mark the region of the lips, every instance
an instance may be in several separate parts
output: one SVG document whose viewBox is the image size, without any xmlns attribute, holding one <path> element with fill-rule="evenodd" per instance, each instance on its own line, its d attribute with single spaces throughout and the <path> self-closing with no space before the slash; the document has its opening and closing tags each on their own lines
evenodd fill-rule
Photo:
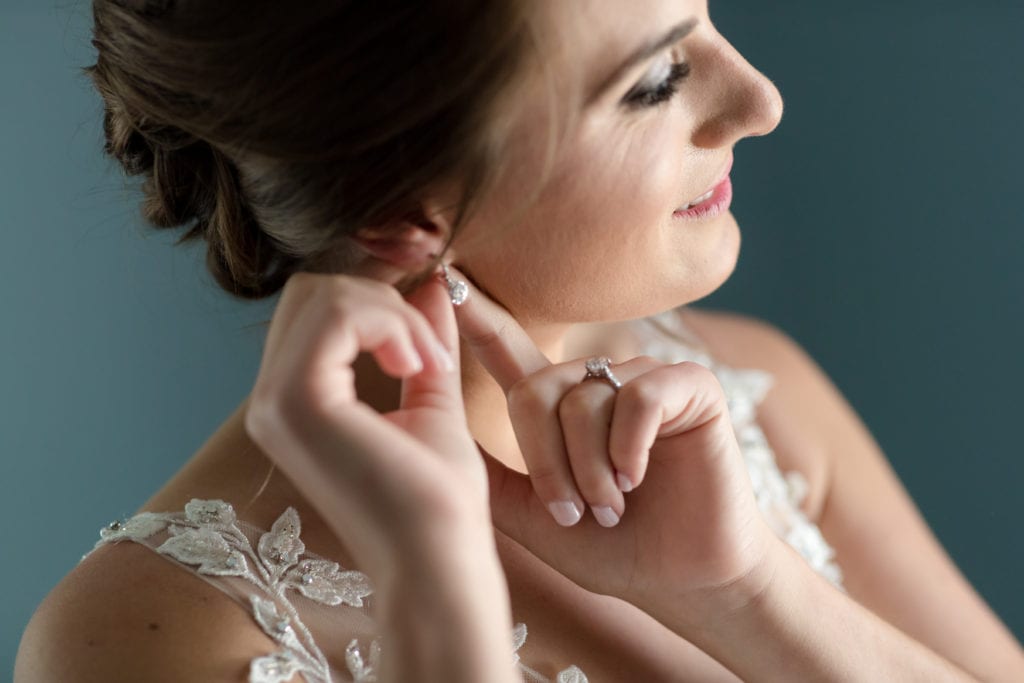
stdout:
<svg viewBox="0 0 1024 683">
<path fill-rule="evenodd" d="M 725 164 L 724 169 L 717 177 L 717 178 L 706 191 L 702 193 L 692 200 L 679 207 L 676 211 L 684 211 L 689 209 L 698 204 L 711 198 L 715 190 L 729 174 L 734 160 L 732 151 L 731 150 Z"/>
</svg>

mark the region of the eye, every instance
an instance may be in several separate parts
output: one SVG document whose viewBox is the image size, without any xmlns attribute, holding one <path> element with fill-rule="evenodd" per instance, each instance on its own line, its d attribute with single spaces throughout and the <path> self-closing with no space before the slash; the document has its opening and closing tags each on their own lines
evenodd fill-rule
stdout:
<svg viewBox="0 0 1024 683">
<path fill-rule="evenodd" d="M 622 101 L 623 105 L 631 109 L 638 109 L 656 106 L 671 99 L 678 90 L 678 85 L 690 74 L 690 65 L 685 62 L 669 62 L 652 74 L 655 78 L 665 72 L 663 79 L 652 86 L 647 84 L 653 79 L 646 78 L 625 95 Z"/>
</svg>

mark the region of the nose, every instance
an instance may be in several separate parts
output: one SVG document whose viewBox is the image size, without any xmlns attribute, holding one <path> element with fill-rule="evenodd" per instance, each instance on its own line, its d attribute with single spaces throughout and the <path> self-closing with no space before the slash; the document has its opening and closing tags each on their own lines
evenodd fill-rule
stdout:
<svg viewBox="0 0 1024 683">
<path fill-rule="evenodd" d="M 729 42 L 719 36 L 705 55 L 707 79 L 697 87 L 706 88 L 706 115 L 694 132 L 693 143 L 696 147 L 717 148 L 734 145 L 742 137 L 767 135 L 778 126 L 783 112 L 783 103 L 781 95 L 774 83 L 751 65 Z"/>
</svg>

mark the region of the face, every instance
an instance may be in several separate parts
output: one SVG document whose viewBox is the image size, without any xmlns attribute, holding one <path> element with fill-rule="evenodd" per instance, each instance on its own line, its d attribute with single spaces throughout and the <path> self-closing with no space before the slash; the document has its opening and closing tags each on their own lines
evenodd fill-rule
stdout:
<svg viewBox="0 0 1024 683">
<path fill-rule="evenodd" d="M 777 126 L 782 112 L 781 96 L 773 84 L 746 61 L 711 25 L 705 0 L 574 0 L 570 2 L 538 2 L 534 19 L 541 58 L 532 63 L 512 119 L 511 142 L 499 183 L 452 245 L 453 262 L 525 324 L 631 319 L 655 313 L 702 298 L 720 286 L 734 270 L 740 247 L 739 228 L 728 209 L 698 217 L 679 215 L 676 211 L 717 186 L 732 162 L 734 145 L 743 137 L 767 134 Z M 539 195 L 512 225 L 506 223 L 544 174 L 548 131 L 561 125 L 560 142 Z M 663 45 L 627 66 L 621 65 L 642 46 L 659 43 L 674 29 L 679 29 Z M 719 184 L 711 203 L 720 200 L 726 184 Z"/>
</svg>

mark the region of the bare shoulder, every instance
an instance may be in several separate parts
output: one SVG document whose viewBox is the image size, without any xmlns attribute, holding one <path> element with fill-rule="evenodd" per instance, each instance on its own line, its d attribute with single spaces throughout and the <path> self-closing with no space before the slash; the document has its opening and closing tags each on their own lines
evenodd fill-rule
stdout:
<svg viewBox="0 0 1024 683">
<path fill-rule="evenodd" d="M 801 507 L 812 521 L 818 520 L 827 497 L 832 469 L 832 444 L 839 424 L 849 428 L 851 421 L 859 422 L 851 407 L 828 375 L 805 349 L 791 335 L 772 323 L 750 315 L 723 310 L 686 307 L 680 311 L 684 321 L 705 343 L 715 359 L 733 368 L 757 368 L 768 372 L 775 378 L 771 388 L 758 409 L 758 422 L 771 446 L 781 471 L 799 470 L 808 481 L 809 492 Z"/>
<path fill-rule="evenodd" d="M 775 373 L 777 382 L 764 401 L 766 420 L 759 409 L 759 420 L 783 469 L 783 459 L 791 456 L 780 444 L 779 434 L 798 431 L 792 442 L 798 444 L 805 438 L 813 440 L 819 456 L 807 456 L 810 464 L 817 457 L 825 470 L 814 519 L 836 552 L 848 594 L 879 616 L 981 680 L 1024 680 L 1024 652 L 1015 638 L 959 570 L 928 525 L 867 426 L 822 369 L 796 341 L 770 323 L 740 314 L 692 309 L 683 313 L 684 320 L 708 345 L 711 353 L 727 365 L 761 367 Z M 777 429 L 774 441 L 768 429 Z"/>
<path fill-rule="evenodd" d="M 76 683 L 144 681 L 158 683 L 191 680 L 234 682 L 247 680 L 250 660 L 276 649 L 275 643 L 262 632 L 244 609 L 221 591 L 137 543 L 123 542 L 100 548 L 72 570 L 41 603 L 23 635 L 15 667 L 15 683 Z"/>
</svg>

